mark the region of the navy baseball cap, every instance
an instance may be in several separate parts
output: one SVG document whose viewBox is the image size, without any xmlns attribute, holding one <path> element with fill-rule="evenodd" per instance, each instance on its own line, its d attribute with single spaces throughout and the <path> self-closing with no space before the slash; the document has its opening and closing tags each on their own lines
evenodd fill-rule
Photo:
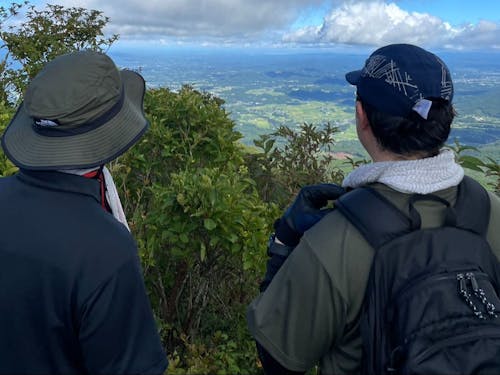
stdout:
<svg viewBox="0 0 500 375">
<path fill-rule="evenodd" d="M 381 112 L 391 115 L 403 117 L 408 117 L 412 110 L 417 112 L 426 120 L 432 104 L 432 98 L 441 98 L 451 103 L 453 98 L 453 85 L 450 71 L 442 60 L 434 54 L 419 47 L 408 44 L 392 44 L 378 49 L 369 56 L 363 69 L 346 73 L 346 80 L 357 87 L 357 95 L 365 102 Z"/>
</svg>

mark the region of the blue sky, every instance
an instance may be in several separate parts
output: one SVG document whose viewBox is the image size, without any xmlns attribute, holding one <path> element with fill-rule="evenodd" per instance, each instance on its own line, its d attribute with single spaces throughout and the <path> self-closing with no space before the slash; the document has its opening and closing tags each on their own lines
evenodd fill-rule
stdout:
<svg viewBox="0 0 500 375">
<path fill-rule="evenodd" d="M 458 0 L 405 0 L 403 1 L 392 1 L 402 9 L 412 12 L 426 13 L 436 16 L 453 25 L 459 25 L 465 23 L 476 23 L 482 20 L 491 20 L 500 23 L 500 0 L 484 0 L 476 1 L 472 0 L 468 1 Z M 331 5 L 326 2 L 320 6 L 312 7 L 298 17 L 292 27 L 303 26 L 310 24 L 319 24 L 331 9 Z"/>
<path fill-rule="evenodd" d="M 398 0 L 392 1 L 374 0 L 150 0 L 56 0 L 49 2 L 69 6 L 80 6 L 91 9 L 98 9 L 111 19 L 107 32 L 120 34 L 120 44 L 125 45 L 181 46 L 186 45 L 213 46 L 291 47 L 368 48 L 399 42 L 413 43 L 426 47 L 460 50 L 484 49 L 500 51 L 500 0 Z M 47 1 L 35 0 L 31 2 L 43 6 Z M 0 4 L 9 5 L 10 1 L 0 0 Z"/>
<path fill-rule="evenodd" d="M 414 12 L 427 13 L 438 17 L 454 25 L 458 25 L 464 23 L 476 23 L 481 20 L 485 20 L 500 21 L 500 0 L 465 1 L 449 0 L 403 0 L 405 1 L 394 1 L 399 7 L 410 12 Z M 331 8 L 327 1 L 323 5 L 314 7 L 301 14 L 293 26 L 305 26 L 309 23 L 320 23 Z"/>
<path fill-rule="evenodd" d="M 407 0 L 405 1 L 399 1 L 398 4 L 405 9 L 420 12 L 426 12 L 439 17 L 446 21 L 456 25 L 469 22 L 476 23 L 481 20 L 490 20 L 500 22 L 500 1 L 496 0 L 483 0 L 477 1 L 471 0 L 467 1 L 459 0 Z"/>
</svg>

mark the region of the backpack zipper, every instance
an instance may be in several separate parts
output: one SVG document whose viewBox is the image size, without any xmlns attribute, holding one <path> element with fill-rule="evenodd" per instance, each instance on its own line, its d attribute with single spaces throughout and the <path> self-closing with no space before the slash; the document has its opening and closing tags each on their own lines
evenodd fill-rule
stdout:
<svg viewBox="0 0 500 375">
<path fill-rule="evenodd" d="M 483 272 L 472 272 L 470 268 L 468 269 L 459 269 L 452 271 L 444 271 L 434 274 L 429 275 L 429 273 L 420 276 L 410 282 L 396 293 L 394 297 L 389 304 L 387 310 L 387 318 L 388 322 L 392 322 L 394 311 L 394 306 L 398 304 L 403 299 L 414 289 L 418 287 L 422 288 L 429 284 L 447 280 L 459 281 L 459 295 L 463 285 L 465 289 L 466 275 L 472 274 L 474 277 L 474 282 L 473 289 L 477 284 L 477 279 L 490 280 L 489 275 Z M 464 275 L 464 280 L 462 285 L 458 275 L 462 274 Z M 493 305 L 493 314 L 495 309 Z"/>
<path fill-rule="evenodd" d="M 484 306 L 487 313 L 491 318 L 497 318 L 496 309 L 494 305 L 490 302 L 489 302 L 483 289 L 479 285 L 475 276 L 477 276 L 472 272 L 466 272 L 465 275 L 462 273 L 458 273 L 456 276 L 459 286 L 459 294 L 464 300 L 471 308 L 476 316 L 481 319 L 486 319 L 482 311 L 477 308 L 471 299 L 471 294 L 467 290 L 467 281 L 471 281 L 470 282 L 474 296 L 481 301 Z"/>
</svg>

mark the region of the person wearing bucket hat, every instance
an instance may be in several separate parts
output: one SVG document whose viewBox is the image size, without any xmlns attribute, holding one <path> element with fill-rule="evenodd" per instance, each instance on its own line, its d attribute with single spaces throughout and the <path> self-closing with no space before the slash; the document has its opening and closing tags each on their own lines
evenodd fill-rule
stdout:
<svg viewBox="0 0 500 375">
<path fill-rule="evenodd" d="M 130 233 L 119 197 L 111 175 L 104 165 L 122 154 L 140 139 L 149 126 L 143 111 L 145 82 L 137 72 L 119 69 L 106 54 L 90 51 L 80 51 L 59 56 L 48 63 L 28 85 L 22 102 L 2 137 L 2 146 L 6 156 L 20 169 L 16 175 L 0 179 L 0 225 L 3 229 L 0 250 L 0 277 L 3 285 L 0 292 L 0 374 L 140 374 L 163 374 L 168 364 L 144 285 L 136 244 Z"/>
<path fill-rule="evenodd" d="M 277 229 L 268 250 L 277 247 L 286 249 L 286 260 L 281 261 L 279 270 L 275 270 L 271 281 L 266 273 L 266 289 L 247 307 L 248 328 L 256 340 L 259 357 L 266 374 L 302 374 L 318 364 L 321 374 L 386 373 L 404 373 L 402 368 L 383 367 L 385 358 L 377 358 L 377 346 L 382 347 L 382 336 L 375 337 L 375 345 L 369 346 L 362 338 L 360 326 L 363 317 L 363 327 L 368 327 L 366 311 L 374 311 L 363 300 L 379 290 L 371 284 L 365 297 L 377 240 L 382 241 L 397 221 L 385 213 L 392 210 L 403 217 L 419 215 L 421 228 L 437 228 L 454 223 L 445 213 L 454 212 L 445 207 L 466 201 L 471 210 L 464 216 L 475 215 L 471 221 L 486 223 L 483 235 L 496 258 L 500 257 L 500 199 L 494 193 L 486 192 L 479 184 L 464 176 L 463 168 L 455 162 L 454 153 L 444 148 L 455 113 L 452 104 L 454 91 L 450 71 L 441 58 L 423 48 L 407 44 L 391 44 L 378 49 L 369 56 L 362 69 L 346 73 L 346 80 L 356 87 L 355 113 L 358 139 L 373 161 L 356 168 L 344 180 L 342 186 L 347 192 L 334 201 L 334 207 L 324 214 L 316 215 L 317 220 L 299 231 L 290 226 L 285 230 Z M 312 201 L 298 206 L 295 202 L 279 221 L 290 222 L 289 215 L 312 217 L 315 210 L 319 213 L 321 208 Z M 373 359 L 382 363 L 382 368 L 369 368 Z M 311 186 L 320 197 L 324 184 Z M 367 191 L 384 201 L 379 207 L 372 203 L 376 200 Z M 475 352 L 475 358 L 485 358 L 485 351 Z M 451 294 L 459 296 L 453 282 Z M 491 341 L 492 348 L 498 348 L 498 342 Z M 436 373 L 431 370 L 414 373 Z M 472 360 L 468 353 L 463 359 Z M 477 206 L 490 208 L 481 211 Z M 372 232 L 372 228 L 385 230 Z"/>
</svg>

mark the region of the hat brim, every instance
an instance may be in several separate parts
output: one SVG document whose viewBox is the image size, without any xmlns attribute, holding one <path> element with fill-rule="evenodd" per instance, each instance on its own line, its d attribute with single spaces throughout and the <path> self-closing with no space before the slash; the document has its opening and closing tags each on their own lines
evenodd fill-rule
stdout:
<svg viewBox="0 0 500 375">
<path fill-rule="evenodd" d="M 353 71 L 346 74 L 345 77 L 348 83 L 349 83 L 352 85 L 358 85 L 358 84 L 360 81 L 362 70 L 355 70 L 357 71 Z"/>
<path fill-rule="evenodd" d="M 120 110 L 114 117 L 104 124 L 94 129 L 84 133 L 61 137 L 53 137 L 41 135 L 34 130 L 33 125 L 34 119 L 28 115 L 23 104 L 20 105 L 16 114 L 4 132 L 2 139 L 2 146 L 6 155 L 14 164 L 23 169 L 40 170 L 50 170 L 88 168 L 102 165 L 118 157 L 134 144 L 148 128 L 149 124 L 144 115 L 143 108 L 143 102 L 145 91 L 145 82 L 139 74 L 128 70 L 121 70 L 121 77 L 124 89 L 124 103 Z"/>
</svg>

